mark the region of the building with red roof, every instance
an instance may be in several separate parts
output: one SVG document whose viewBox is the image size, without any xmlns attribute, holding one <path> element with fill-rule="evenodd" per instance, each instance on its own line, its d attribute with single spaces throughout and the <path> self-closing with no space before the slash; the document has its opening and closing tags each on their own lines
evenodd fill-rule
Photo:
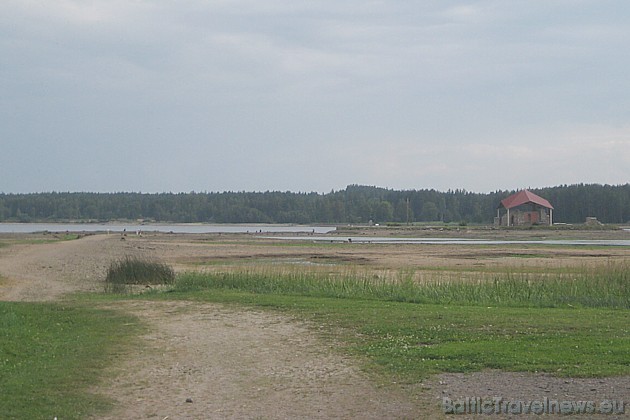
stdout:
<svg viewBox="0 0 630 420">
<path fill-rule="evenodd" d="M 500 226 L 523 226 L 539 224 L 553 225 L 553 207 L 549 201 L 527 190 L 522 190 L 502 200 L 497 209 L 497 215 L 495 219 L 495 225 Z"/>
</svg>

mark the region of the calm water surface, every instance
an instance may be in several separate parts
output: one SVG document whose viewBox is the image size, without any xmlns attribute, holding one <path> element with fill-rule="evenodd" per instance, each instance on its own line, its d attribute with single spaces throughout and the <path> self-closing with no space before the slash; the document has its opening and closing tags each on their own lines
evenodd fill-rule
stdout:
<svg viewBox="0 0 630 420">
<path fill-rule="evenodd" d="M 0 223 L 0 233 L 20 233 L 51 232 L 121 232 L 125 231 L 130 232 L 142 231 L 147 232 L 198 233 L 299 233 L 306 232 L 318 234 L 324 234 L 336 230 L 336 227 L 324 226 L 285 225 L 245 224 L 130 224 L 119 223 L 113 224 L 69 223 Z"/>
</svg>

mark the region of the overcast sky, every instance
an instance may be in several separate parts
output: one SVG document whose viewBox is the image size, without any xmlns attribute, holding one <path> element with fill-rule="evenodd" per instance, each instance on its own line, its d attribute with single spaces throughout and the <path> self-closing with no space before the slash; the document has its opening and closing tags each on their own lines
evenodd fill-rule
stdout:
<svg viewBox="0 0 630 420">
<path fill-rule="evenodd" d="M 598 0 L 379 1 L 219 0 L 0 0 L 0 192 L 79 191 L 131 191 L 154 192 L 291 190 L 327 192 L 353 183 L 399 189 L 465 189 L 478 192 L 579 183 L 630 183 L 630 2 Z"/>
</svg>

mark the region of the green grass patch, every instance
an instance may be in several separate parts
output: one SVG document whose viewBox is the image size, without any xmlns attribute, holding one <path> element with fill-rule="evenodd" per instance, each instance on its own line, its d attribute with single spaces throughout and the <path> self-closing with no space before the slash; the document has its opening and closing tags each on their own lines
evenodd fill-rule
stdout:
<svg viewBox="0 0 630 420">
<path fill-rule="evenodd" d="M 67 241 L 79 239 L 83 236 L 79 234 L 69 233 L 61 235 L 54 235 L 51 237 L 37 237 L 33 238 L 25 237 L 27 238 L 22 237 L 17 239 L 5 239 L 0 242 L 0 248 L 9 246 L 14 245 L 28 245 L 32 244 L 34 245 L 55 243 L 56 242 Z"/>
<path fill-rule="evenodd" d="M 4 418 L 35 419 L 51 419 L 56 416 L 61 419 L 84 418 L 88 415 L 101 412 L 110 406 L 109 401 L 88 391 L 102 376 L 105 368 L 111 365 L 116 352 L 121 350 L 140 330 L 137 320 L 108 310 L 101 310 L 68 304 L 0 302 L 0 391 L 0 416 Z"/>
<path fill-rule="evenodd" d="M 16 243 L 25 244 L 46 244 L 65 241 L 70 241 L 79 239 L 85 236 L 77 233 L 67 233 L 61 234 L 50 234 L 43 238 L 37 238 L 23 239 L 16 241 Z"/>
<path fill-rule="evenodd" d="M 129 292 L 134 285 L 166 285 L 174 283 L 175 279 L 175 274 L 173 269 L 169 265 L 156 261 L 128 256 L 120 260 L 113 262 L 108 269 L 105 283 L 107 292 L 122 293 Z"/>
<path fill-rule="evenodd" d="M 65 241 L 80 239 L 82 237 L 80 234 L 72 233 L 67 233 L 65 234 L 59 238 L 60 240 Z"/>
</svg>

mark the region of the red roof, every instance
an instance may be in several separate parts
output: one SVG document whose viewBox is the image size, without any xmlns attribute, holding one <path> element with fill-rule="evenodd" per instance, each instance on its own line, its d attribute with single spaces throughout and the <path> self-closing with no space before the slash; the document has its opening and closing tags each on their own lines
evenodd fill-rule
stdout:
<svg viewBox="0 0 630 420">
<path fill-rule="evenodd" d="M 527 190 L 523 190 L 519 192 L 508 197 L 501 201 L 500 207 L 508 209 L 514 208 L 527 203 L 531 203 L 539 205 L 546 208 L 553 209 L 553 206 L 549 202 L 549 201 Z"/>
</svg>

